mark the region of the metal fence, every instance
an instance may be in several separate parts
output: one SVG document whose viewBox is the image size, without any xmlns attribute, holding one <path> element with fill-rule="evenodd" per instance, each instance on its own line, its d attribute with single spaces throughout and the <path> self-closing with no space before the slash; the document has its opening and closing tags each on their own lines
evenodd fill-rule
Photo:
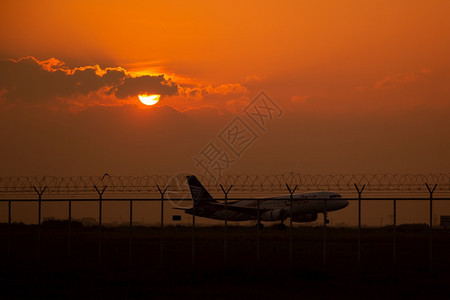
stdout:
<svg viewBox="0 0 450 300">
<path fill-rule="evenodd" d="M 390 192 L 394 191 L 411 192 L 426 192 L 425 183 L 438 185 L 440 191 L 450 192 L 450 174 L 358 174 L 308 175 L 296 173 L 286 173 L 274 175 L 224 175 L 219 178 L 204 176 L 197 176 L 205 187 L 217 192 L 221 192 L 220 185 L 227 186 L 233 185 L 233 192 L 244 193 L 244 192 L 253 193 L 286 192 L 286 183 L 290 185 L 298 185 L 302 191 L 320 190 L 349 191 L 354 191 L 354 184 L 365 187 L 365 192 Z M 111 176 L 107 173 L 101 176 L 76 176 L 62 177 L 48 176 L 38 177 L 32 176 L 10 177 L 0 177 L 0 197 L 8 194 L 20 196 L 34 193 L 36 189 L 41 191 L 46 187 L 46 194 L 70 196 L 70 194 L 74 195 L 89 194 L 95 191 L 94 187 L 107 187 L 109 192 L 117 195 L 126 193 L 136 195 L 141 194 L 158 193 L 157 186 L 169 186 L 172 191 L 186 191 L 185 176 L 190 174 L 142 176 Z"/>
<path fill-rule="evenodd" d="M 160 231 L 160 265 L 164 265 L 164 249 L 165 237 L 164 208 L 168 202 L 179 203 L 190 200 L 185 197 L 168 197 L 168 192 L 183 193 L 187 192 L 187 185 L 183 183 L 183 176 L 110 177 L 107 173 L 101 177 L 44 177 L 40 178 L 30 177 L 0 178 L 0 203 L 7 203 L 7 256 L 11 256 L 11 229 L 13 204 L 27 202 L 37 203 L 36 221 L 38 229 L 37 234 L 36 257 L 39 264 L 41 253 L 42 202 L 67 202 L 67 218 L 68 222 L 67 241 L 67 255 L 71 257 L 72 223 L 72 204 L 77 202 L 90 203 L 98 203 L 98 261 L 102 262 L 103 202 L 129 202 L 129 259 L 132 260 L 133 230 L 133 204 L 146 202 L 159 203 L 160 209 L 159 227 Z M 433 272 L 433 204 L 437 201 L 450 202 L 450 176 L 445 174 L 433 175 L 349 175 L 305 176 L 289 174 L 287 175 L 259 176 L 230 176 L 223 178 L 223 184 L 216 184 L 217 180 L 201 178 L 209 190 L 222 192 L 222 197 L 217 198 L 225 203 L 225 217 L 227 210 L 228 201 L 249 199 L 249 194 L 256 192 L 260 194 L 283 191 L 291 195 L 290 200 L 292 205 L 294 191 L 323 190 L 332 190 L 348 194 L 343 199 L 357 203 L 358 250 L 357 255 L 358 269 L 361 270 L 361 245 L 363 221 L 362 208 L 365 201 L 391 201 L 393 234 L 392 247 L 392 264 L 395 265 L 397 260 L 397 201 L 427 201 L 429 206 L 428 234 L 429 238 L 429 272 Z M 195 202 L 190 199 L 194 212 L 191 225 L 192 245 L 191 259 L 193 267 L 195 263 L 196 225 Z M 327 224 L 324 217 L 323 226 L 323 266 L 327 265 Z M 228 249 L 228 221 L 226 216 L 224 222 L 223 253 L 226 262 Z M 255 255 L 256 261 L 260 262 L 260 227 L 256 226 L 255 235 L 256 251 Z M 293 226 L 292 219 L 289 224 L 289 262 L 293 260 Z M 259 209 L 261 198 L 253 198 L 257 201 L 258 221 L 260 217 Z M 240 197 L 229 197 L 230 192 L 240 195 Z M 106 191 L 110 192 L 112 197 L 103 197 Z M 97 197 L 92 198 L 92 190 L 96 191 Z M 322 198 L 316 201 L 327 201 Z M 351 190 L 355 196 L 350 195 Z M 148 195 L 152 197 L 142 197 Z"/>
</svg>

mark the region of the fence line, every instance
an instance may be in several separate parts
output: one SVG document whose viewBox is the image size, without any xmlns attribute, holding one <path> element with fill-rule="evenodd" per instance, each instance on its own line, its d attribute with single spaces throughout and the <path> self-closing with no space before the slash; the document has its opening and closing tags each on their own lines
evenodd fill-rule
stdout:
<svg viewBox="0 0 450 300">
<path fill-rule="evenodd" d="M 365 197 L 361 199 L 368 201 L 391 201 L 396 200 L 419 201 L 426 201 L 431 199 L 428 197 L 409 197 Z M 161 198 L 128 198 L 102 198 L 102 202 L 128 202 L 131 200 L 134 202 L 160 202 Z M 100 200 L 97 198 L 54 198 L 48 199 L 42 198 L 40 202 L 66 202 L 70 201 L 77 202 L 93 202 Z M 23 199 L 11 198 L 9 199 L 0 199 L 0 203 L 3 202 L 38 202 L 38 199 Z M 244 197 L 228 197 L 228 201 L 255 200 L 260 199 L 261 202 L 265 200 L 260 198 Z M 180 198 L 164 198 L 164 201 L 168 202 L 169 201 L 192 201 L 192 199 Z M 433 196 L 433 201 L 446 201 L 450 200 L 450 197 L 437 197 Z M 356 197 L 343 197 L 338 199 L 341 200 L 356 201 L 360 198 Z M 290 199 L 271 199 L 271 201 L 285 201 Z M 220 198 L 214 199 L 225 203 L 225 200 Z M 311 201 L 322 200 L 324 199 L 319 198 L 317 199 L 307 199 Z M 293 201 L 300 201 L 304 199 L 295 199 L 295 197 Z"/>
<path fill-rule="evenodd" d="M 198 176 L 204 186 L 214 192 L 221 192 L 220 185 L 228 186 L 233 185 L 233 191 L 240 192 L 271 192 L 286 191 L 285 187 L 286 183 L 293 186 L 298 185 L 303 191 L 320 190 L 354 191 L 354 184 L 361 186 L 365 185 L 365 191 L 374 192 L 390 192 L 394 191 L 411 192 L 426 192 L 425 183 L 437 184 L 440 191 L 450 192 L 450 174 L 362 174 L 306 175 L 295 173 L 287 173 L 274 175 L 224 175 L 219 178 L 214 178 L 203 176 Z M 61 177 L 51 176 L 35 177 L 31 176 L 11 177 L 0 177 L 0 198 L 7 194 L 28 193 L 34 193 L 33 187 L 42 188 L 47 187 L 46 194 L 68 194 L 93 193 L 94 186 L 101 187 L 108 186 L 108 193 L 128 193 L 141 194 L 158 192 L 156 186 L 169 186 L 172 192 L 180 192 L 187 191 L 186 174 L 141 176 L 112 176 L 105 174 L 101 176 L 77 176 Z"/>
<path fill-rule="evenodd" d="M 70 204 L 75 201 L 85 202 L 99 201 L 98 245 L 98 260 L 101 265 L 102 258 L 102 208 L 101 203 L 105 201 L 129 201 L 130 207 L 129 255 L 129 261 L 131 266 L 132 256 L 132 243 L 133 225 L 132 221 L 133 211 L 132 201 L 160 201 L 161 205 L 161 266 L 163 266 L 163 245 L 164 239 L 163 230 L 164 226 L 163 217 L 163 210 L 164 202 L 170 199 L 163 198 L 167 190 L 167 185 L 163 192 L 158 186 L 162 198 L 134 199 L 110 199 L 102 198 L 103 193 L 106 189 L 106 185 L 101 192 L 98 188 L 98 199 L 44 199 L 42 197 L 46 189 L 36 190 L 38 197 L 37 199 L 0 199 L 0 202 L 8 202 L 8 211 L 7 256 L 10 257 L 11 213 L 11 203 L 25 201 L 39 203 L 38 218 L 38 236 L 36 249 L 37 253 L 37 266 L 40 262 L 41 206 L 42 202 L 68 201 L 69 205 L 68 247 L 67 252 L 70 257 L 71 253 L 71 230 L 70 224 L 72 220 L 71 215 L 71 208 Z M 426 184 L 429 193 L 429 197 L 413 198 L 412 197 L 404 198 L 395 197 L 389 198 L 363 198 L 364 185 L 360 188 L 356 183 L 354 186 L 358 194 L 358 198 L 340 198 L 343 200 L 358 200 L 358 248 L 357 259 L 359 272 L 361 272 L 361 222 L 362 218 L 361 211 L 361 207 L 363 200 L 389 200 L 393 201 L 393 225 L 394 229 L 393 234 L 393 257 L 392 264 L 395 271 L 396 265 L 396 218 L 397 214 L 396 207 L 397 200 L 429 200 L 430 205 L 429 236 L 429 272 L 433 273 L 433 224 L 432 220 L 433 210 L 433 201 L 440 200 L 450 200 L 450 197 L 440 198 L 436 198 L 433 194 L 436 189 L 437 185 L 431 188 Z M 195 244 L 195 201 L 192 202 L 194 210 L 192 224 L 192 266 L 195 267 L 195 255 L 196 251 Z M 323 236 L 323 266 L 325 270 L 327 264 L 326 247 L 326 226 L 327 222 L 326 213 L 324 209 Z M 260 226 L 256 225 L 256 261 L 260 264 Z M 225 218 L 224 257 L 226 263 L 227 239 L 227 218 Z M 260 222 L 260 203 L 265 199 L 257 199 L 257 206 L 258 211 L 256 220 L 258 225 Z M 292 219 L 290 225 L 290 262 L 292 262 Z M 241 200 L 244 198 L 228 198 L 228 193 L 230 189 L 227 190 L 223 189 L 225 201 L 236 199 Z M 290 201 L 300 201 L 303 199 L 293 199 L 292 195 L 295 189 L 291 190 L 287 184 L 285 184 L 291 194 Z M 313 201 L 326 201 L 326 199 L 307 199 Z M 286 199 L 270 199 L 273 200 L 286 201 Z"/>
</svg>

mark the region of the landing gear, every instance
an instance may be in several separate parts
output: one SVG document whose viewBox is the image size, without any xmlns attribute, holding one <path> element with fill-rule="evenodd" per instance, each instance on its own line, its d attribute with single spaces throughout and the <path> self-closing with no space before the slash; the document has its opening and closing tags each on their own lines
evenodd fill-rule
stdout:
<svg viewBox="0 0 450 300">
<path fill-rule="evenodd" d="M 285 230 L 287 227 L 285 224 L 281 223 L 282 224 L 278 224 L 277 227 L 276 225 L 277 229 L 281 230 Z"/>
<path fill-rule="evenodd" d="M 327 212 L 325 211 L 323 212 L 324 216 L 324 222 L 325 224 L 329 224 L 330 222 L 330 221 L 327 217 Z"/>
<path fill-rule="evenodd" d="M 284 224 L 284 219 L 283 221 L 282 219 L 280 224 L 275 224 L 274 227 L 280 230 L 284 230 L 288 227 Z"/>
<path fill-rule="evenodd" d="M 256 223 L 255 227 L 260 229 L 261 231 L 264 227 L 264 226 L 261 222 L 257 222 L 257 225 Z"/>
</svg>

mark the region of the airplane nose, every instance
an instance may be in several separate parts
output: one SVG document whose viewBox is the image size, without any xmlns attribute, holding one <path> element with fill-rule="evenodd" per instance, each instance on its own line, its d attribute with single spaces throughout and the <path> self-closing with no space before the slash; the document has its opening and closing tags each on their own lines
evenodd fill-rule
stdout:
<svg viewBox="0 0 450 300">
<path fill-rule="evenodd" d="M 347 200 L 341 200 L 342 202 L 342 208 L 344 208 L 348 206 L 349 205 L 349 201 Z"/>
<path fill-rule="evenodd" d="M 326 207 L 328 211 L 330 211 L 339 210 L 344 208 L 348 206 L 349 205 L 349 201 L 348 200 L 340 199 L 339 200 L 335 199 L 337 200 L 327 201 L 326 203 Z"/>
</svg>

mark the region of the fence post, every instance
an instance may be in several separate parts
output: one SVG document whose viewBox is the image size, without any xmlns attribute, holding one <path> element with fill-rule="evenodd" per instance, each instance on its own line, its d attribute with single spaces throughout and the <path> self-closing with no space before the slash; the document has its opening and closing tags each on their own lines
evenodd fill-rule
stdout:
<svg viewBox="0 0 450 300">
<path fill-rule="evenodd" d="M 7 235 L 8 233 L 8 237 L 7 244 L 8 242 L 7 254 L 8 262 L 11 255 L 11 237 L 10 239 L 11 233 L 11 200 L 8 200 L 8 230 Z"/>
<path fill-rule="evenodd" d="M 433 194 L 437 186 L 437 184 L 435 184 L 433 188 L 429 188 L 431 187 L 426 183 L 425 184 L 429 193 L 430 200 L 429 219 L 429 224 L 430 222 L 429 229 L 429 272 L 431 275 L 433 267 L 432 261 L 433 257 L 432 252 L 432 241 L 433 225 L 432 221 L 433 205 Z"/>
<path fill-rule="evenodd" d="M 260 218 L 260 201 L 261 200 L 257 199 L 257 225 L 256 223 L 257 231 L 257 245 L 256 258 L 257 264 L 259 264 L 260 254 L 260 225 L 261 227 Z"/>
<path fill-rule="evenodd" d="M 226 264 L 227 258 L 227 223 L 228 219 L 227 218 L 228 200 L 228 194 L 233 186 L 234 185 L 230 185 L 226 190 L 220 183 L 220 186 L 224 194 L 225 200 L 225 207 L 224 226 L 225 226 L 224 231 L 224 264 Z"/>
<path fill-rule="evenodd" d="M 162 269 L 163 263 L 163 241 L 164 235 L 163 231 L 164 225 L 164 196 L 168 188 L 168 186 L 165 187 L 163 191 L 159 186 L 160 185 L 156 185 L 157 188 L 160 193 L 161 197 L 161 203 L 160 207 L 161 211 L 160 220 L 160 265 Z"/>
<path fill-rule="evenodd" d="M 328 222 L 327 214 L 326 199 L 324 199 L 323 202 L 323 267 L 325 271 L 326 269 L 326 225 L 329 221 Z"/>
<path fill-rule="evenodd" d="M 289 260 L 291 264 L 293 260 L 293 220 L 292 222 L 293 216 L 293 195 L 296 190 L 298 187 L 298 185 L 295 186 L 294 189 L 291 190 L 291 189 L 287 183 L 286 182 L 286 186 L 290 194 L 290 223 L 289 242 Z"/>
<path fill-rule="evenodd" d="M 196 197 L 192 197 L 193 199 L 193 212 L 192 217 L 193 215 L 192 224 L 192 259 L 191 264 L 193 269 L 195 265 L 195 217 L 196 209 L 195 211 L 196 206 L 196 202 L 194 198 Z"/>
<path fill-rule="evenodd" d="M 72 256 L 71 255 L 71 230 L 72 212 L 72 203 L 70 198 L 68 201 L 68 236 L 67 253 L 68 257 Z"/>
<path fill-rule="evenodd" d="M 133 225 L 133 201 L 131 198 L 129 201 L 129 265 L 131 269 L 132 259 L 132 243 Z"/>
<path fill-rule="evenodd" d="M 397 240 L 396 231 L 397 219 L 396 221 L 397 213 L 396 199 L 394 199 L 393 202 L 393 270 L 395 275 L 396 273 L 397 268 L 396 257 L 396 244 Z"/>
<path fill-rule="evenodd" d="M 34 185 L 33 187 L 34 189 L 38 195 L 38 226 L 37 245 L 37 266 L 39 266 L 40 262 L 40 249 L 41 229 L 41 213 L 42 195 L 45 191 L 47 187 L 46 185 L 43 190 L 39 191 L 38 190 Z"/>
<path fill-rule="evenodd" d="M 99 212 L 98 231 L 98 260 L 100 265 L 102 261 L 102 196 L 105 191 L 107 187 L 108 186 L 104 186 L 101 192 L 100 190 L 99 190 L 95 184 L 94 187 L 97 192 L 99 196 Z"/>
<path fill-rule="evenodd" d="M 360 190 L 356 183 L 354 185 L 357 191 L 358 195 L 358 271 L 360 274 L 361 270 L 361 195 L 364 190 L 365 186 L 365 184 L 363 185 L 361 189 Z"/>
</svg>

